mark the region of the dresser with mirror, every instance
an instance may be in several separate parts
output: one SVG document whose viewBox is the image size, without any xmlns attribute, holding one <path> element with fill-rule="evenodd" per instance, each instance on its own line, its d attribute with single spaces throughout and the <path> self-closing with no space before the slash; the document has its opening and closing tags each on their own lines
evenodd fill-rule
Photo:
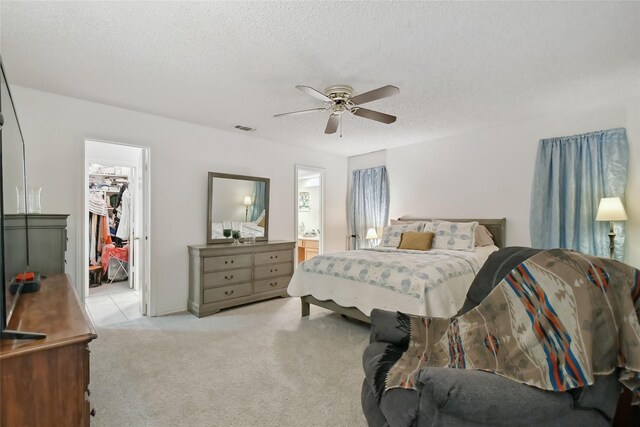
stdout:
<svg viewBox="0 0 640 427">
<path fill-rule="evenodd" d="M 270 180 L 266 178 L 210 172 L 208 176 L 207 229 L 207 245 L 189 245 L 189 288 L 188 311 L 199 317 L 215 314 L 222 309 L 271 298 L 288 296 L 286 289 L 293 272 L 295 242 L 269 240 L 269 202 Z"/>
</svg>

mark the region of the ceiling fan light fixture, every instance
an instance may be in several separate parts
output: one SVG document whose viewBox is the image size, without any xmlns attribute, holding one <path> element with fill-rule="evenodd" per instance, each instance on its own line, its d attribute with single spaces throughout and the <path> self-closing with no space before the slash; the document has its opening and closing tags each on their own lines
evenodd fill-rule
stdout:
<svg viewBox="0 0 640 427">
<path fill-rule="evenodd" d="M 325 134 L 334 134 L 340 126 L 340 136 L 342 136 L 342 114 L 347 111 L 356 116 L 386 124 L 395 123 L 396 117 L 391 115 L 360 107 L 361 104 L 392 96 L 400 92 L 396 86 L 388 85 L 354 96 L 352 87 L 345 85 L 335 85 L 327 87 L 323 93 L 304 85 L 297 85 L 296 88 L 305 93 L 329 105 L 324 108 L 318 108 L 274 115 L 274 117 L 279 117 L 296 114 L 303 114 L 320 111 L 331 111 L 325 130 Z"/>
</svg>

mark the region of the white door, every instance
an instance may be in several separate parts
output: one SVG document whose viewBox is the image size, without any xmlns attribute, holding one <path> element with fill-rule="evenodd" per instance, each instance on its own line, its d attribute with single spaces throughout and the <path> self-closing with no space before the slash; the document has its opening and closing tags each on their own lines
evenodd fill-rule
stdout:
<svg viewBox="0 0 640 427">
<path fill-rule="evenodd" d="M 149 253 L 149 223 L 150 217 L 149 212 L 149 154 L 148 149 L 142 149 L 140 153 L 135 179 L 135 199 L 134 203 L 135 209 L 134 215 L 135 225 L 132 238 L 134 255 L 133 261 L 135 266 L 135 277 L 136 289 L 139 294 L 139 306 L 140 310 L 143 315 L 148 315 L 149 295 L 149 264 L 150 260 Z"/>
</svg>

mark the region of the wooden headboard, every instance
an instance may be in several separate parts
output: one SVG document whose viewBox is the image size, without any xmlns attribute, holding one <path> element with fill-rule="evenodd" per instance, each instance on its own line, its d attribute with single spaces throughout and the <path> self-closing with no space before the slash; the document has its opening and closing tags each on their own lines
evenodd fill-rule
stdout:
<svg viewBox="0 0 640 427">
<path fill-rule="evenodd" d="M 474 218 L 460 219 L 436 218 L 422 218 L 405 216 L 405 217 L 398 218 L 398 221 L 424 221 L 431 222 L 436 220 L 440 220 L 452 222 L 471 222 L 476 221 L 480 224 L 485 226 L 492 235 L 495 243 L 497 247 L 502 248 L 506 246 L 506 218 L 492 219 L 478 219 Z"/>
</svg>

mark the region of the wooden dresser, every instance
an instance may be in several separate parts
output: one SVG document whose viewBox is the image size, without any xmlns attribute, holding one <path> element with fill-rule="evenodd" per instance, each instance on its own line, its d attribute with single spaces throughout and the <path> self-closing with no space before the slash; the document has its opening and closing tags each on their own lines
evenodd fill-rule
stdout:
<svg viewBox="0 0 640 427">
<path fill-rule="evenodd" d="M 40 291 L 21 295 L 8 326 L 14 330 L 45 333 L 47 338 L 36 340 L 2 340 L 0 347 L 0 421 L 2 426 L 70 426 L 89 426 L 90 416 L 95 414 L 89 403 L 89 342 L 97 337 L 95 330 L 68 277 L 60 273 L 43 280 Z"/>
<path fill-rule="evenodd" d="M 293 270 L 295 242 L 277 241 L 269 241 L 246 245 L 224 244 L 189 246 L 189 290 L 188 311 L 199 317 L 215 314 L 221 309 L 275 297 L 288 296 L 286 289 L 289 283 Z"/>
</svg>

